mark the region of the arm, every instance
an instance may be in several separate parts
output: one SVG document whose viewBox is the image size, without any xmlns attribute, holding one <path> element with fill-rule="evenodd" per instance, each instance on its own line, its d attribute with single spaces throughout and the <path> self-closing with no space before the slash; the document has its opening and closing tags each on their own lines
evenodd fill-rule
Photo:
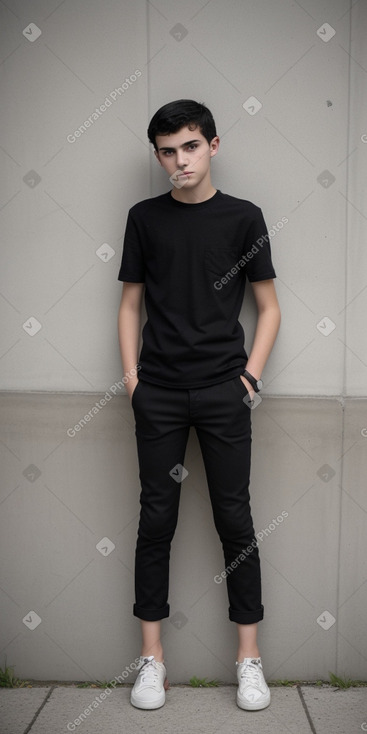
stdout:
<svg viewBox="0 0 367 734">
<path fill-rule="evenodd" d="M 138 354 L 140 330 L 140 323 L 141 303 L 145 283 L 136 283 L 124 281 L 122 294 L 118 317 L 118 329 L 121 357 L 124 374 L 126 374 L 135 367 L 138 361 Z M 130 378 L 126 385 L 126 390 L 130 399 L 135 388 L 138 382 L 138 376 L 136 375 Z"/>
<path fill-rule="evenodd" d="M 273 279 L 251 283 L 253 290 L 258 312 L 258 316 L 256 329 L 252 348 L 246 366 L 247 371 L 257 379 L 260 379 L 263 370 L 276 338 L 280 324 L 281 316 Z M 245 377 L 240 376 L 252 397 L 254 392 L 252 387 Z"/>
</svg>

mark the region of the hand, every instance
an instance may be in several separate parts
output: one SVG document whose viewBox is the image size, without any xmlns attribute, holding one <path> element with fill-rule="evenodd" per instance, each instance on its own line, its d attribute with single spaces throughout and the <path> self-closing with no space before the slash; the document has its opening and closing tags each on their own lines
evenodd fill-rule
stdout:
<svg viewBox="0 0 367 734">
<path fill-rule="evenodd" d="M 252 386 L 244 376 L 240 375 L 240 377 L 243 383 L 248 391 L 250 398 L 250 400 L 254 400 L 253 399 L 255 392 Z"/>
<path fill-rule="evenodd" d="M 130 379 L 126 384 L 126 390 L 128 394 L 131 403 L 133 393 L 139 381 L 138 377 L 136 376 L 135 376 L 130 378 Z"/>
</svg>

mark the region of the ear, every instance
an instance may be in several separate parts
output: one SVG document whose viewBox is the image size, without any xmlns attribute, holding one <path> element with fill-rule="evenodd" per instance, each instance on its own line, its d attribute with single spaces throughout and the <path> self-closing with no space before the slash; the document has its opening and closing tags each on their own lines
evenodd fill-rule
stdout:
<svg viewBox="0 0 367 734">
<path fill-rule="evenodd" d="M 212 157 L 216 155 L 218 151 L 220 142 L 220 140 L 219 136 L 215 136 L 211 141 L 210 146 L 210 156 Z"/>
</svg>

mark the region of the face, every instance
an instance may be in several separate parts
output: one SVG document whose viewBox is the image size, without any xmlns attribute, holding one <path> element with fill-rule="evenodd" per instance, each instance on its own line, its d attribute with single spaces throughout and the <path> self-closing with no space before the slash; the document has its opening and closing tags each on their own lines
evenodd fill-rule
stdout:
<svg viewBox="0 0 367 734">
<path fill-rule="evenodd" d="M 182 178 L 182 184 L 187 188 L 192 188 L 197 185 L 207 177 L 210 178 L 210 159 L 217 153 L 219 145 L 219 137 L 217 136 L 212 139 L 210 146 L 206 139 L 201 133 L 198 127 L 192 131 L 186 126 L 175 133 L 167 135 L 156 135 L 156 142 L 159 151 L 154 151 L 157 159 L 168 175 L 169 178 L 178 171 L 177 176 Z"/>
</svg>

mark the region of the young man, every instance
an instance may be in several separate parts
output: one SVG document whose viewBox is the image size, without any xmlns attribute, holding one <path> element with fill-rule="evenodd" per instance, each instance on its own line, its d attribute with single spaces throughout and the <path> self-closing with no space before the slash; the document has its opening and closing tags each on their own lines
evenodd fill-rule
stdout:
<svg viewBox="0 0 367 734">
<path fill-rule="evenodd" d="M 195 426 L 203 457 L 215 525 L 223 546 L 225 567 L 233 566 L 226 579 L 229 602 L 229 619 L 237 624 L 239 642 L 236 661 L 238 681 L 237 703 L 242 709 L 257 710 L 270 705 L 270 692 L 264 678 L 257 640 L 257 624 L 263 617 L 259 555 L 251 515 L 249 491 L 252 400 L 262 385 L 260 377 L 279 330 L 280 312 L 273 281 L 276 276 L 271 259 L 268 234 L 261 210 L 250 202 L 223 193 L 212 186 L 210 164 L 220 145 L 211 111 L 193 100 L 177 100 L 161 107 L 150 121 L 148 136 L 159 164 L 163 167 L 174 186 L 168 193 L 139 202 L 129 210 L 119 278 L 124 283 L 119 314 L 119 336 L 124 374 L 140 371 L 125 384 L 134 413 L 141 486 L 141 508 L 135 559 L 135 602 L 133 612 L 141 621 L 142 643 L 139 672 L 131 694 L 131 703 L 141 709 L 155 709 L 165 704 L 166 672 L 160 636 L 160 620 L 169 616 L 168 587 L 170 549 L 176 526 L 186 445 L 190 426 Z M 244 333 L 238 319 L 244 295 L 246 277 L 251 282 L 258 311 L 256 331 L 250 355 L 244 349 Z M 143 344 L 138 360 L 141 300 L 144 288 L 147 320 L 142 332 Z"/>
</svg>

